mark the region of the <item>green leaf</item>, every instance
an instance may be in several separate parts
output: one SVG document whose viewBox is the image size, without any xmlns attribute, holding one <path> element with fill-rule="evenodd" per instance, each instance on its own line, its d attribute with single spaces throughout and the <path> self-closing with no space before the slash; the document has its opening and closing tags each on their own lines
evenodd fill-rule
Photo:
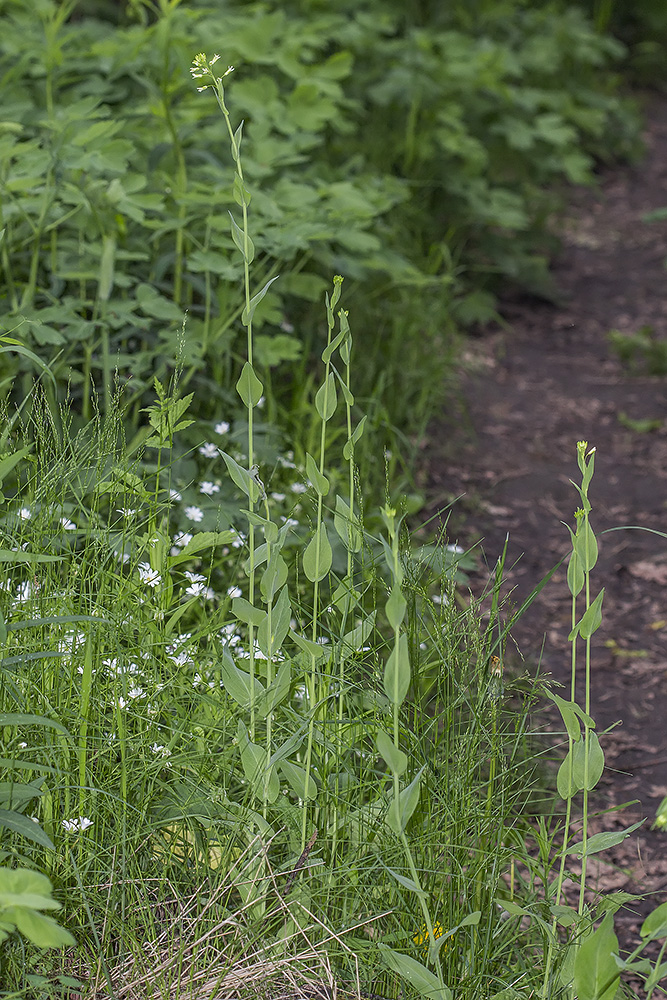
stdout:
<svg viewBox="0 0 667 1000">
<path fill-rule="evenodd" d="M 213 548 L 220 545 L 229 545 L 237 539 L 238 533 L 233 530 L 219 532 L 205 531 L 196 533 L 188 544 L 182 548 L 177 556 L 169 557 L 169 565 L 172 567 L 176 566 L 185 561 L 188 561 L 193 555 L 206 549 Z"/>
<path fill-rule="evenodd" d="M 412 879 L 385 865 L 386 869 L 399 884 L 411 892 L 423 899 L 428 899 L 428 893 L 419 887 L 417 883 Z"/>
<path fill-rule="evenodd" d="M 237 224 L 233 217 L 231 212 L 229 212 L 231 223 L 231 233 L 233 241 L 241 253 L 245 261 L 250 265 L 254 258 L 255 251 L 253 242 L 249 235 L 247 237 L 247 250 L 243 232 Z"/>
<path fill-rule="evenodd" d="M 364 415 L 359 422 L 351 436 L 345 444 L 343 448 L 343 456 L 346 461 L 350 461 L 354 455 L 354 448 L 362 436 L 366 420 L 366 415 Z"/>
<path fill-rule="evenodd" d="M 325 524 L 321 523 L 305 550 L 303 556 L 303 566 L 306 577 L 313 583 L 320 581 L 328 574 L 332 564 L 332 550 L 328 538 Z"/>
<path fill-rule="evenodd" d="M 579 558 L 573 550 L 568 562 L 567 579 L 568 587 L 572 595 L 576 597 L 580 593 L 584 586 L 585 580 L 585 576 Z"/>
<path fill-rule="evenodd" d="M 248 709 L 251 705 L 251 675 L 237 667 L 229 650 L 224 649 L 220 662 L 221 678 L 225 689 L 230 696 L 241 708 Z M 254 686 L 255 699 L 259 698 L 264 692 L 263 683 L 255 677 Z"/>
<path fill-rule="evenodd" d="M 19 834 L 27 840 L 38 844 L 51 850 L 55 850 L 54 844 L 41 827 L 41 826 L 22 814 L 12 810 L 0 809 L 0 828 L 4 828 Z"/>
<path fill-rule="evenodd" d="M 37 946 L 43 948 L 57 948 L 65 946 L 73 946 L 76 942 L 72 935 L 52 918 L 21 906 L 15 906 L 5 909 L 2 917 L 13 922 L 20 933 Z"/>
<path fill-rule="evenodd" d="M 306 473 L 309 480 L 319 495 L 323 497 L 328 494 L 330 486 L 329 481 L 319 470 L 312 456 L 306 452 Z"/>
<path fill-rule="evenodd" d="M 566 800 L 571 798 L 581 790 L 582 786 L 577 783 L 574 776 L 573 753 L 570 749 L 560 766 L 557 775 L 557 790 L 560 797 Z"/>
<path fill-rule="evenodd" d="M 287 587 L 283 587 L 280 593 L 275 605 L 271 610 L 271 614 L 266 615 L 257 632 L 257 641 L 260 648 L 267 658 L 273 659 L 281 647 L 288 632 L 291 615 L 291 606 Z M 269 629 L 269 617 L 270 619 L 270 632 Z"/>
<path fill-rule="evenodd" d="M 278 765 L 285 778 L 299 799 L 303 801 L 314 799 L 317 797 L 317 786 L 311 774 L 307 777 L 305 769 L 298 765 L 285 760 L 280 760 Z"/>
<path fill-rule="evenodd" d="M 598 546 L 595 534 L 588 520 L 584 518 L 579 523 L 574 539 L 574 551 L 578 558 L 582 572 L 591 571 L 594 567 L 597 561 L 598 555 Z"/>
<path fill-rule="evenodd" d="M 667 901 L 652 911 L 643 923 L 640 932 L 641 938 L 647 938 L 651 940 L 663 937 L 667 937 Z"/>
<path fill-rule="evenodd" d="M 246 407 L 256 407 L 262 396 L 263 390 L 263 385 L 255 373 L 251 364 L 246 361 L 236 384 L 237 391 L 243 402 Z"/>
<path fill-rule="evenodd" d="M 604 595 L 604 587 L 588 608 L 580 620 L 571 632 L 568 638 L 571 642 L 579 635 L 585 639 L 589 639 L 599 627 L 602 621 L 602 613 L 601 608 Z"/>
<path fill-rule="evenodd" d="M 116 239 L 114 235 L 110 235 L 104 234 L 102 241 L 102 251 L 100 257 L 100 262 L 98 282 L 98 299 L 103 302 L 107 302 L 113 288 L 116 245 Z"/>
<path fill-rule="evenodd" d="M 0 713 L 0 726 L 23 725 L 37 725 L 54 729 L 60 732 L 64 735 L 70 737 L 71 735 L 67 728 L 59 722 L 42 716 L 23 713 Z M 86 616 L 78 620 L 90 620 Z M 53 621 L 58 621 L 58 618 L 54 618 Z M 46 620 L 42 618 L 42 623 Z"/>
<path fill-rule="evenodd" d="M 585 853 L 587 857 L 608 849 L 621 843 L 633 832 L 641 826 L 644 821 L 642 820 L 621 831 L 609 832 L 604 832 L 594 835 L 587 840 L 585 847 Z M 583 858 L 584 850 L 584 842 L 580 841 L 566 850 L 565 855 L 575 854 Z"/>
<path fill-rule="evenodd" d="M 243 598 L 234 598 L 232 602 L 232 611 L 236 618 L 244 623 L 258 627 L 263 621 L 266 613 L 260 608 L 255 607 Z"/>
<path fill-rule="evenodd" d="M 235 484 L 254 504 L 260 496 L 259 488 L 250 472 L 239 465 L 228 453 L 220 451 L 225 463 L 230 476 Z"/>
<path fill-rule="evenodd" d="M 332 417 L 336 409 L 337 403 L 337 395 L 334 375 L 330 372 L 328 377 L 317 392 L 315 399 L 315 403 L 317 411 L 321 419 L 326 422 Z"/>
<path fill-rule="evenodd" d="M 345 657 L 354 652 L 359 652 L 365 644 L 375 625 L 376 613 L 374 610 L 370 615 L 366 616 L 359 625 L 345 634 L 341 642 L 342 652 Z"/>
<path fill-rule="evenodd" d="M 613 956 L 619 953 L 618 940 L 613 929 L 613 918 L 611 914 L 607 914 L 596 931 L 581 943 L 574 964 L 574 989 L 578 1000 L 613 1000 L 618 989 L 620 973 Z"/>
<path fill-rule="evenodd" d="M 236 203 L 241 207 L 245 206 L 248 207 L 251 201 L 251 194 L 245 186 L 237 173 L 234 177 L 233 188 L 233 196 Z"/>
<path fill-rule="evenodd" d="M 276 676 L 266 691 L 257 701 L 257 712 L 261 718 L 265 718 L 280 704 L 286 699 L 289 694 L 291 686 L 291 661 L 285 660 L 281 665 Z"/>
<path fill-rule="evenodd" d="M 395 799 L 391 801 L 385 818 L 388 826 L 397 836 L 404 832 L 418 804 L 420 795 L 420 782 L 424 768 L 422 768 L 410 784 L 399 793 L 398 806 L 397 811 Z"/>
<path fill-rule="evenodd" d="M 411 676 L 407 634 L 402 634 L 399 638 L 398 645 L 394 647 L 387 661 L 384 674 L 384 690 L 386 695 L 393 704 L 402 705 L 409 688 Z"/>
<path fill-rule="evenodd" d="M 436 975 L 423 965 L 409 956 L 396 952 L 383 943 L 379 943 L 378 948 L 385 963 L 391 970 L 399 975 L 409 983 L 420 995 L 431 1000 L 452 1000 L 452 993 L 446 986 L 442 988 Z"/>
<path fill-rule="evenodd" d="M 264 791 L 269 802 L 274 802 L 280 793 L 280 786 L 275 767 L 271 766 L 266 770 L 267 756 L 264 748 L 251 742 L 246 728 L 243 722 L 239 719 L 237 735 L 243 770 L 246 778 L 254 794 L 259 798 L 264 798 Z"/>
<path fill-rule="evenodd" d="M 288 567 L 279 550 L 273 550 L 266 568 L 260 579 L 260 588 L 263 598 L 267 603 L 271 601 L 278 590 L 283 586 L 287 579 L 288 573 Z"/>
<path fill-rule="evenodd" d="M 352 512 L 347 504 L 340 496 L 336 496 L 335 512 L 334 517 L 334 526 L 336 531 L 343 543 L 351 552 L 356 553 L 361 549 L 363 538 L 358 519 Z"/>
<path fill-rule="evenodd" d="M 310 657 L 314 658 L 316 663 L 320 662 L 328 658 L 331 654 L 331 649 L 290 630 L 289 636 L 301 650 Z"/>
<path fill-rule="evenodd" d="M 392 590 L 389 598 L 385 605 L 385 610 L 389 624 L 394 629 L 398 629 L 403 621 L 407 607 L 406 601 L 402 594 L 400 586 L 395 584 Z"/>
<path fill-rule="evenodd" d="M 393 741 L 386 732 L 382 730 L 378 730 L 376 737 L 376 745 L 379 753 L 389 767 L 392 772 L 400 777 L 405 771 L 407 767 L 408 761 L 407 755 L 396 746 Z"/>
<path fill-rule="evenodd" d="M 251 323 L 257 306 L 264 297 L 273 283 L 278 279 L 279 275 L 276 276 L 267 281 L 263 288 L 250 299 L 249 305 L 243 309 L 241 320 L 243 325 L 247 327 Z"/>
<path fill-rule="evenodd" d="M 581 737 L 581 726 L 576 712 L 573 703 L 566 701 L 553 692 L 546 690 L 545 694 L 555 703 L 559 710 L 569 735 L 574 742 L 578 742 Z"/>
</svg>

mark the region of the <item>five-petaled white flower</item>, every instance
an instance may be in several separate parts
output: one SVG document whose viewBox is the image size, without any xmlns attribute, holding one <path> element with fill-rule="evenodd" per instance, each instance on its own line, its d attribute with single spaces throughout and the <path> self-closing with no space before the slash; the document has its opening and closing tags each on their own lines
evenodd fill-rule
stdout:
<svg viewBox="0 0 667 1000">
<path fill-rule="evenodd" d="M 203 456 L 207 458 L 214 458 L 218 456 L 219 452 L 218 446 L 210 442 L 208 442 L 203 445 L 199 447 L 199 453 Z"/>
<path fill-rule="evenodd" d="M 150 564 L 144 562 L 139 564 L 138 571 L 142 582 L 153 588 L 157 587 L 161 581 L 161 576 L 158 571 L 151 568 Z"/>
<path fill-rule="evenodd" d="M 200 493 L 206 495 L 210 496 L 220 491 L 220 486 L 212 482 L 208 481 L 203 481 L 200 486 Z"/>
<path fill-rule="evenodd" d="M 195 522 L 201 522 L 203 518 L 203 512 L 200 507 L 194 506 L 187 506 L 184 511 L 186 517 L 191 520 Z"/>
<path fill-rule="evenodd" d="M 92 820 L 86 817 L 80 816 L 79 817 L 71 820 L 63 820 L 62 825 L 67 832 L 70 833 L 82 832 L 92 826 Z"/>
<path fill-rule="evenodd" d="M 225 435 L 229 432 L 230 426 L 229 422 L 225 421 L 221 421 L 216 424 L 214 428 L 216 433 L 222 436 Z"/>
</svg>

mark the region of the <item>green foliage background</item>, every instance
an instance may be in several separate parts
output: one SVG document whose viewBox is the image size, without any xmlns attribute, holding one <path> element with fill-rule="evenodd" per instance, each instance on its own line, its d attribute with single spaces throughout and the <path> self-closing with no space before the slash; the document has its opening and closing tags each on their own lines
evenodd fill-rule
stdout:
<svg viewBox="0 0 667 1000">
<path fill-rule="evenodd" d="M 234 288 L 242 267 L 229 233 L 229 213 L 235 206 L 227 144 L 214 103 L 199 96 L 188 71 L 195 52 L 213 47 L 236 69 L 228 88 L 235 115 L 245 120 L 243 152 L 254 223 L 256 288 L 280 274 L 256 312 L 256 360 L 265 378 L 271 421 L 298 428 L 313 359 L 323 344 L 320 302 L 332 272 L 345 276 L 364 356 L 359 393 L 371 418 L 415 431 L 441 401 L 457 328 L 493 317 L 497 290 L 517 285 L 546 295 L 551 292 L 547 266 L 555 191 L 565 182 L 590 183 L 594 158 L 627 155 L 636 143 L 637 117 L 617 95 L 613 64 L 623 55 L 622 45 L 597 31 L 578 7 L 567 4 L 491 3 L 417 4 L 358 2 L 215 3 L 134 0 L 125 6 L 3 0 L 0 56 L 3 121 L 0 133 L 1 258 L 0 329 L 20 337 L 51 364 L 63 397 L 68 382 L 85 420 L 91 413 L 91 381 L 110 390 L 116 368 L 133 428 L 154 376 L 164 377 L 181 360 L 183 386 L 196 390 L 195 408 L 202 419 L 233 415 L 242 337 Z M 20 371 L 19 395 L 25 396 L 34 373 L 25 357 L 7 355 L 2 369 L 4 393 Z"/>
</svg>

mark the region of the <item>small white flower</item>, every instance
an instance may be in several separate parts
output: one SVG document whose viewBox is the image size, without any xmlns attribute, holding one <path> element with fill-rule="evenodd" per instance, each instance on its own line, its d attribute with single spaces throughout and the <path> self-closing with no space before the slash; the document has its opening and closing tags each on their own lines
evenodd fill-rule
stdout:
<svg viewBox="0 0 667 1000">
<path fill-rule="evenodd" d="M 281 322 L 281 328 L 284 332 L 289 333 L 294 332 L 294 328 L 293 324 L 286 319 Z"/>
<path fill-rule="evenodd" d="M 64 530 L 69 531 L 76 530 L 76 524 L 64 516 L 60 518 L 60 523 Z"/>
<path fill-rule="evenodd" d="M 194 536 L 190 533 L 181 531 L 174 536 L 173 542 L 175 546 L 182 547 L 186 547 L 192 540 Z"/>
<path fill-rule="evenodd" d="M 214 429 L 217 434 L 222 436 L 227 434 L 229 432 L 230 426 L 229 422 L 225 421 L 221 421 L 216 424 Z"/>
<path fill-rule="evenodd" d="M 291 487 L 291 491 L 296 494 L 302 494 L 307 491 L 307 487 L 304 483 L 300 482 L 295 482 Z"/>
<path fill-rule="evenodd" d="M 16 600 L 21 603 L 30 599 L 33 595 L 36 589 L 32 581 L 25 581 L 19 585 L 17 589 Z"/>
<path fill-rule="evenodd" d="M 217 446 L 213 443 L 208 442 L 203 445 L 199 447 L 199 453 L 203 456 L 207 458 L 214 458 L 218 456 L 219 450 Z"/>
<path fill-rule="evenodd" d="M 287 517 L 289 518 L 281 518 L 284 524 L 285 524 L 292 528 L 295 528 L 299 526 L 299 521 L 294 518 Z"/>
<path fill-rule="evenodd" d="M 464 554 L 464 549 L 457 544 L 449 544 L 445 546 L 446 550 L 455 554 Z"/>
<path fill-rule="evenodd" d="M 26 749 L 28 746 L 28 744 L 26 742 L 22 741 L 17 745 L 22 749 Z"/>
<path fill-rule="evenodd" d="M 24 520 L 29 520 L 32 516 L 30 509 L 26 507 L 19 508 L 18 515 L 19 519 Z"/>
<path fill-rule="evenodd" d="M 154 754 L 159 755 L 164 758 L 171 757 L 171 751 L 168 747 L 155 743 L 151 745 L 151 749 Z"/>
<path fill-rule="evenodd" d="M 176 502 L 180 502 L 182 498 L 180 492 L 175 489 L 169 489 L 169 500 Z"/>
<path fill-rule="evenodd" d="M 270 495 L 273 500 L 279 502 L 286 500 L 286 494 L 279 492 L 272 492 Z"/>
<path fill-rule="evenodd" d="M 192 582 L 204 582 L 206 578 L 204 575 L 186 570 L 183 574 Z"/>
<path fill-rule="evenodd" d="M 199 597 L 203 597 L 208 600 L 214 599 L 215 595 L 214 591 L 210 588 L 207 588 L 205 584 L 200 582 L 194 582 L 186 588 L 185 593 L 190 596 Z"/>
<path fill-rule="evenodd" d="M 242 596 L 242 591 L 240 587 L 236 586 L 232 586 L 227 589 L 227 595 L 232 598 L 237 598 Z"/>
<path fill-rule="evenodd" d="M 153 588 L 157 587 L 161 581 L 161 576 L 157 570 L 152 569 L 150 565 L 144 562 L 139 564 L 138 571 L 142 582 Z"/>
<path fill-rule="evenodd" d="M 230 543 L 233 548 L 241 548 L 245 543 L 246 539 L 243 533 L 239 532 L 236 538 Z"/>
<path fill-rule="evenodd" d="M 133 687 L 128 690 L 128 698 L 133 700 L 135 699 L 144 697 L 145 693 L 142 688 L 138 687 Z"/>
<path fill-rule="evenodd" d="M 118 508 L 117 511 L 120 514 L 125 517 L 131 517 L 137 513 L 137 509 L 125 508 Z"/>
<path fill-rule="evenodd" d="M 212 495 L 220 491 L 220 486 L 212 482 L 208 481 L 203 481 L 200 486 L 200 493 L 207 495 Z"/>
<path fill-rule="evenodd" d="M 184 511 L 185 515 L 188 519 L 198 523 L 202 521 L 204 515 L 202 510 L 197 506 L 187 506 Z"/>
<path fill-rule="evenodd" d="M 71 820 L 63 820 L 62 825 L 66 831 L 66 832 L 71 833 L 83 832 L 91 826 L 93 825 L 91 819 L 81 816 Z"/>
</svg>

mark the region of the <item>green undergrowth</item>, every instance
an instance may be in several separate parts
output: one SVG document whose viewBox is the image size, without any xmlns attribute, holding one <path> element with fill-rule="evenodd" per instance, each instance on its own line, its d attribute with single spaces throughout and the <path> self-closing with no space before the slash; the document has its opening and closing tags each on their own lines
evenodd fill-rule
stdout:
<svg viewBox="0 0 667 1000">
<path fill-rule="evenodd" d="M 594 158 L 627 155 L 636 141 L 637 118 L 618 96 L 613 67 L 622 46 L 598 32 L 572 4 L 533 6 L 521 2 L 411 5 L 395 2 L 250 4 L 165 1 L 118 4 L 4 0 L 0 49 L 3 122 L 0 134 L 1 258 L 0 324 L 49 361 L 56 380 L 53 403 L 73 398 L 77 420 L 90 420 L 97 391 L 104 407 L 117 376 L 122 385 L 127 439 L 136 433 L 156 375 L 167 384 L 181 358 L 180 389 L 195 393 L 190 413 L 200 422 L 243 422 L 233 375 L 244 350 L 237 285 L 243 273 L 227 218 L 239 201 L 218 118 L 187 80 L 192 53 L 212 43 L 237 70 L 230 84 L 237 120 L 245 119 L 245 178 L 253 194 L 254 277 L 259 286 L 279 275 L 255 311 L 255 363 L 265 385 L 267 422 L 304 458 L 309 399 L 326 334 L 319 307 L 332 273 L 343 274 L 363 354 L 355 385 L 370 425 L 381 430 L 399 462 L 447 395 L 458 329 L 495 316 L 495 292 L 512 284 L 549 294 L 547 224 L 559 185 L 591 182 Z M 7 355 L 2 361 L 2 392 L 21 402 L 28 395 L 35 366 L 23 355 Z M 385 463 L 360 445 L 367 478 L 380 494 Z M 198 426 L 180 439 L 198 445 Z"/>
</svg>

